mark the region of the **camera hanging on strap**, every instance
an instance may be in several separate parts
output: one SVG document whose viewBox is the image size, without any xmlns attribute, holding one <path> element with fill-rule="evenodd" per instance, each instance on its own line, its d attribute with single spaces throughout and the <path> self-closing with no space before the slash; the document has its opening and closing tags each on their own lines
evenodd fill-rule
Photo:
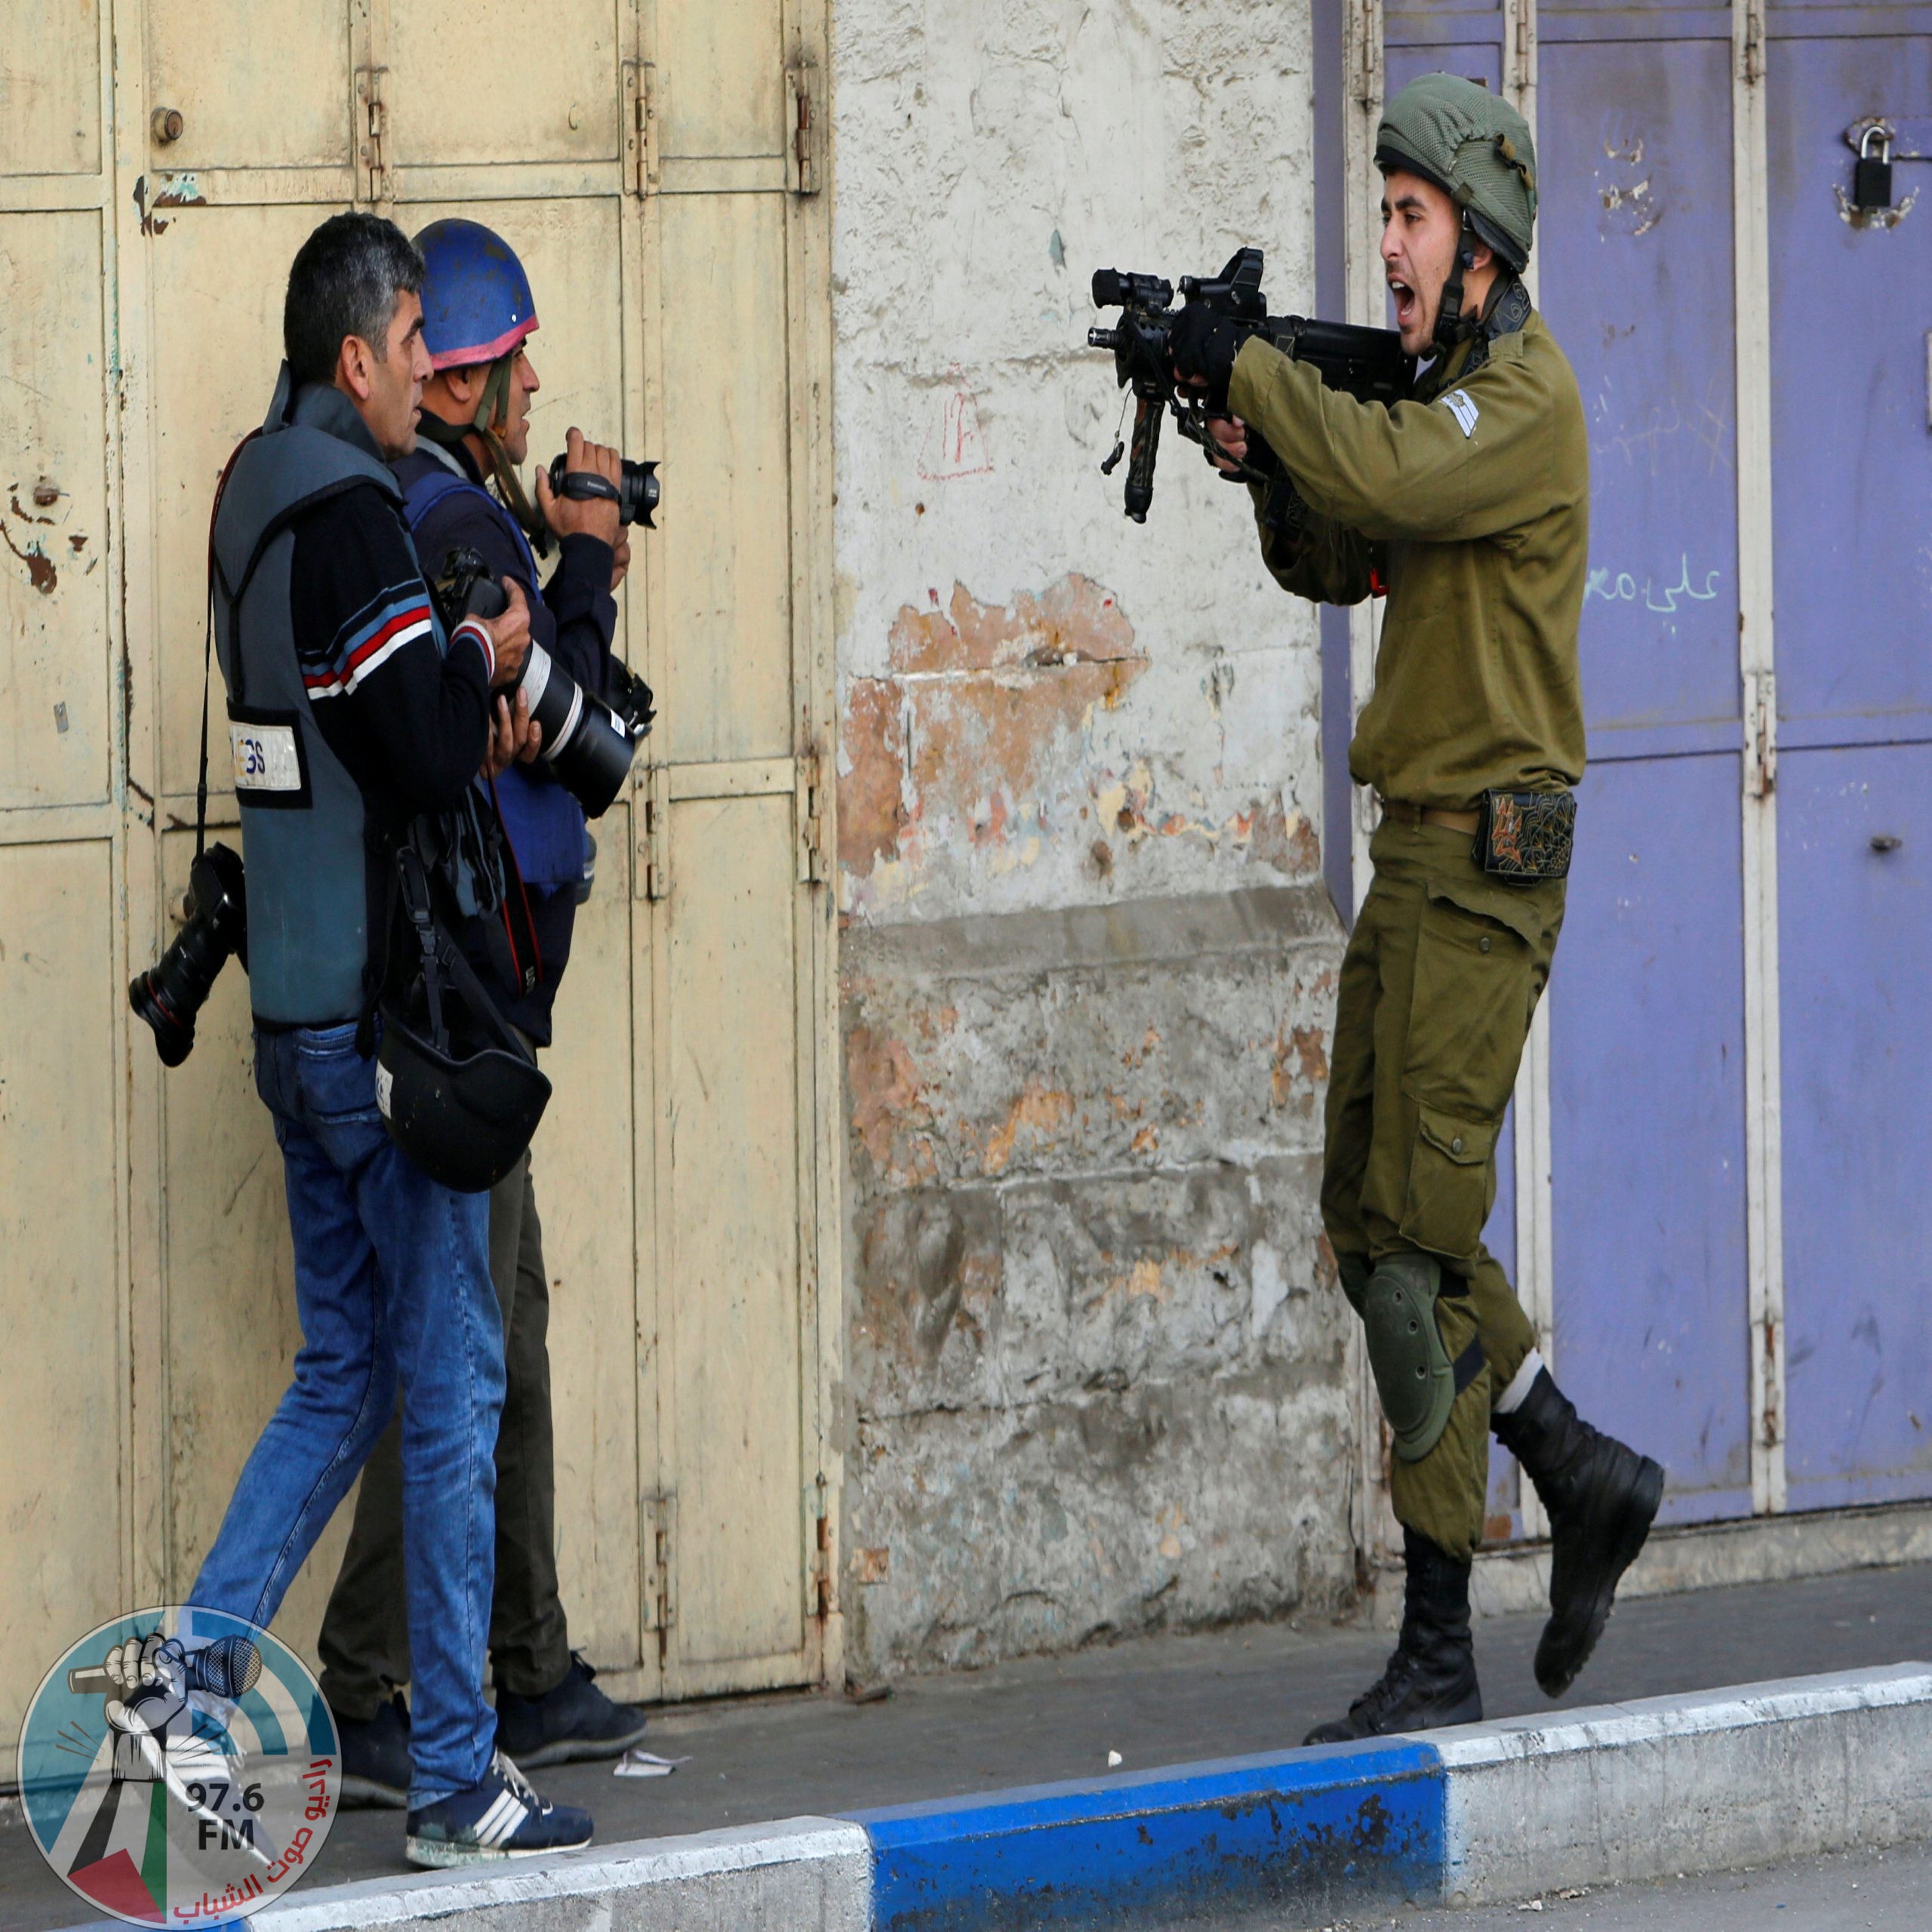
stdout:
<svg viewBox="0 0 1932 1932">
<path fill-rule="evenodd" d="M 183 907 L 183 928 L 154 966 L 134 976 L 128 989 L 131 1009 L 152 1029 L 162 1065 L 171 1069 L 183 1063 L 193 1048 L 197 1017 L 229 957 L 238 957 L 248 971 L 247 909 L 243 857 L 223 841 L 207 844 L 209 763 L 208 740 L 215 602 L 214 528 L 228 482 L 243 452 L 260 432 L 253 431 L 236 447 L 219 478 L 211 512 L 207 569 L 207 607 L 194 855 Z"/>
</svg>

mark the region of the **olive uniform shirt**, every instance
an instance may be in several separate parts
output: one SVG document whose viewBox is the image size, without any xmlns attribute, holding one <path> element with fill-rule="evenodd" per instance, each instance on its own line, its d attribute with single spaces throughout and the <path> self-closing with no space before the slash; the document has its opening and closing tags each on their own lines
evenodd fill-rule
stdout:
<svg viewBox="0 0 1932 1932">
<path fill-rule="evenodd" d="M 1534 310 L 1521 328 L 1488 340 L 1487 358 L 1465 375 L 1474 344 L 1462 344 L 1420 384 L 1416 398 L 1384 408 L 1324 386 L 1315 371 L 1255 338 L 1241 348 L 1229 388 L 1229 406 L 1278 456 L 1312 512 L 1299 537 L 1285 540 L 1262 528 L 1264 561 L 1284 588 L 1310 599 L 1346 605 L 1371 595 L 1372 573 L 1387 584 L 1387 599 L 1373 695 L 1362 712 L 1349 758 L 1352 777 L 1391 799 L 1452 809 L 1472 808 L 1486 789 L 1557 789 L 1581 779 L 1586 751 L 1577 641 L 1587 561 L 1588 449 L 1585 420 L 1574 373 Z"/>
</svg>

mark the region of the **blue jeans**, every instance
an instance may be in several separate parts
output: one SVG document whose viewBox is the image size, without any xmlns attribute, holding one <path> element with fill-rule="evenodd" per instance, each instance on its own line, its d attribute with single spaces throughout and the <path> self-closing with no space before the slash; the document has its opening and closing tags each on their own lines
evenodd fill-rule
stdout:
<svg viewBox="0 0 1932 1932">
<path fill-rule="evenodd" d="M 189 1600 L 268 1625 L 297 1571 L 389 1422 L 401 1383 L 405 1576 L 413 1669 L 412 1809 L 477 1784 L 491 1760 L 496 1723 L 482 1689 L 494 1569 L 494 1447 L 505 1386 L 501 1318 L 488 1267 L 488 1194 L 460 1194 L 432 1182 L 395 1147 L 377 1109 L 374 1062 L 356 1054 L 354 1025 L 256 1034 L 256 1080 L 283 1153 L 303 1342 L 289 1387 L 257 1443 Z"/>
</svg>

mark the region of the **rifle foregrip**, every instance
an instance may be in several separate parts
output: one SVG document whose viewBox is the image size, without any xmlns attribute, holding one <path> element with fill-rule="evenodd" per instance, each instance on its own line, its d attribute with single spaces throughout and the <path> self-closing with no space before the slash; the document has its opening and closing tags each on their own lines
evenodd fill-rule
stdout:
<svg viewBox="0 0 1932 1932">
<path fill-rule="evenodd" d="M 1132 434 L 1129 465 L 1124 494 L 1126 514 L 1131 520 L 1144 524 L 1153 494 L 1153 481 L 1161 425 L 1162 405 L 1160 398 L 1141 395 L 1137 398 L 1136 416 Z"/>
</svg>

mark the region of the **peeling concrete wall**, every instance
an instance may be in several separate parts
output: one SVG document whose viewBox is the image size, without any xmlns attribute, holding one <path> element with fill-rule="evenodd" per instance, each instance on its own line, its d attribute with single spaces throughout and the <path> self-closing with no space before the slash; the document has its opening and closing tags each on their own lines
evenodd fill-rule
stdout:
<svg viewBox="0 0 1932 1932">
<path fill-rule="evenodd" d="M 833 54 L 840 771 L 838 807 L 850 1158 L 846 1611 L 855 1672 L 959 1663 L 1138 1628 L 1334 1603 L 1352 1584 L 1343 1321 L 1315 1213 L 1322 1051 L 1340 938 L 1321 889 L 1314 613 L 1284 598 L 1261 570 L 1246 497 L 1170 435 L 1146 528 L 1123 518 L 1119 476 L 1098 475 L 1121 414 L 1109 359 L 1084 349 L 1094 267 L 1211 272 L 1243 242 L 1264 247 L 1275 309 L 1312 306 L 1309 39 L 1306 8 L 1251 1 L 837 0 Z"/>
<path fill-rule="evenodd" d="M 845 1036 L 853 1174 L 848 1371 L 857 1411 L 848 1478 L 846 1601 L 854 1668 L 952 1666 L 1157 1626 L 1336 1606 L 1354 1578 L 1349 1512 L 1352 1405 L 1346 1374 L 1347 1315 L 1315 1212 L 1324 1044 L 1335 971 L 1331 916 L 1318 886 L 1132 900 L 1115 906 L 856 929 L 847 936 Z"/>
</svg>

